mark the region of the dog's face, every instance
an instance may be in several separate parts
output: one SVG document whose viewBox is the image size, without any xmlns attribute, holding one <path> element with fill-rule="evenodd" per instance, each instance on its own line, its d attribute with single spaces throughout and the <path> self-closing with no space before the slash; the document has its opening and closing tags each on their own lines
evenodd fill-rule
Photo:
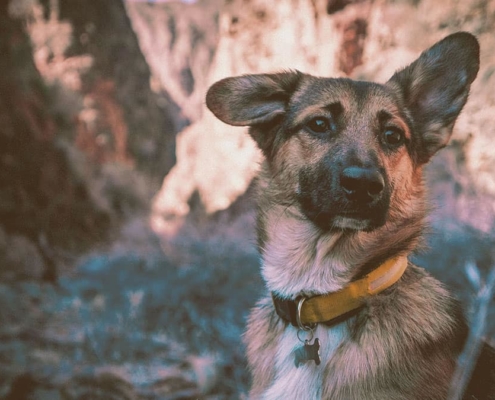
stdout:
<svg viewBox="0 0 495 400">
<path fill-rule="evenodd" d="M 404 207 L 412 207 L 413 201 L 408 201 L 421 191 L 421 167 L 438 150 L 447 144 L 455 121 L 467 99 L 470 85 L 476 76 L 479 66 L 479 47 L 475 38 L 467 33 L 457 33 L 446 38 L 423 53 L 417 61 L 395 74 L 385 85 L 341 79 L 319 78 L 297 72 L 244 76 L 224 79 L 211 87 L 207 96 L 207 105 L 218 118 L 232 125 L 251 125 L 250 133 L 266 156 L 271 188 L 281 203 L 296 205 L 307 218 L 323 230 L 344 229 L 371 231 L 381 226 L 396 213 L 404 214 Z"/>
<path fill-rule="evenodd" d="M 286 186 L 285 198 L 296 201 L 304 215 L 322 229 L 357 229 L 370 230 L 383 225 L 387 217 L 394 184 L 393 172 L 401 169 L 412 173 L 412 160 L 408 152 L 411 136 L 407 115 L 401 109 L 391 91 L 377 84 L 340 79 L 325 79 L 301 76 L 297 90 L 290 99 L 281 129 L 285 137 L 272 155 L 269 161 L 275 177 L 281 182 L 291 182 L 292 186 Z"/>
</svg>

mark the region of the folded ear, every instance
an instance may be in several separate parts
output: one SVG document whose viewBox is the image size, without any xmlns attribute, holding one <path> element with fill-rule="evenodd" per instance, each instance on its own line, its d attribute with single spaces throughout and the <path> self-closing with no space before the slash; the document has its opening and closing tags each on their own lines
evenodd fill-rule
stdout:
<svg viewBox="0 0 495 400">
<path fill-rule="evenodd" d="M 262 151 L 268 156 L 273 149 L 277 134 L 273 130 L 278 118 L 285 114 L 288 102 L 296 89 L 303 74 L 297 71 L 271 74 L 247 75 L 227 78 L 220 81 L 211 86 L 207 93 L 206 100 L 207 107 L 212 111 L 215 116 L 225 123 L 236 126 L 251 126 L 249 132 Z"/>
<path fill-rule="evenodd" d="M 428 162 L 432 155 L 447 144 L 450 138 L 455 121 L 467 100 L 470 86 L 479 71 L 479 45 L 477 39 L 468 32 L 459 32 L 448 36 L 421 54 L 419 58 L 409 66 L 394 74 L 387 84 L 399 93 L 411 115 L 414 123 L 414 130 L 419 134 L 420 146 L 419 162 Z"/>
<path fill-rule="evenodd" d="M 285 113 L 287 103 L 297 86 L 301 73 L 297 71 L 271 74 L 248 75 L 227 78 L 215 83 L 208 91 L 206 98 L 206 104 L 216 117 L 228 124 L 236 126 L 250 126 L 263 124 L 271 122 L 277 117 Z"/>
</svg>

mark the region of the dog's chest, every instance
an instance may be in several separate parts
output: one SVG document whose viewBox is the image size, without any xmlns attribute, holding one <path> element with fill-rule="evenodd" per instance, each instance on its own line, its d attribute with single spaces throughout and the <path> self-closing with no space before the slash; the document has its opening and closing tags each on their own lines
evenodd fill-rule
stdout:
<svg viewBox="0 0 495 400">
<path fill-rule="evenodd" d="M 321 394 L 326 367 L 329 362 L 348 333 L 347 324 L 340 324 L 331 328 L 323 326 L 318 326 L 314 333 L 314 338 L 318 338 L 320 342 L 320 354 L 321 364 L 317 365 L 312 359 L 296 367 L 296 351 L 304 345 L 297 337 L 297 329 L 289 325 L 280 337 L 274 362 L 275 364 L 275 378 L 272 384 L 263 394 L 261 398 L 267 400 L 283 399 L 312 400 L 321 399 Z M 303 340 L 307 334 L 301 331 L 300 335 Z"/>
</svg>

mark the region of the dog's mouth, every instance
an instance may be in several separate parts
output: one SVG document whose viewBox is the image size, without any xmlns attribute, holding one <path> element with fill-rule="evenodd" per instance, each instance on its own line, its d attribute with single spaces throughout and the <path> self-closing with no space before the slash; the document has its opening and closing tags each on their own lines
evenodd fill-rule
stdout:
<svg viewBox="0 0 495 400">
<path fill-rule="evenodd" d="M 372 218 L 361 218 L 345 216 L 336 216 L 332 222 L 333 227 L 339 229 L 359 230 L 366 231 L 371 231 L 383 225 L 385 221 L 381 221 L 379 222 Z"/>
<path fill-rule="evenodd" d="M 329 210 L 309 208 L 301 204 L 301 209 L 304 215 L 313 223 L 321 229 L 325 231 L 337 230 L 372 231 L 384 225 L 386 221 L 387 213 L 387 208 L 382 205 L 378 205 L 373 208 L 362 210 L 336 212 L 332 212 Z"/>
</svg>

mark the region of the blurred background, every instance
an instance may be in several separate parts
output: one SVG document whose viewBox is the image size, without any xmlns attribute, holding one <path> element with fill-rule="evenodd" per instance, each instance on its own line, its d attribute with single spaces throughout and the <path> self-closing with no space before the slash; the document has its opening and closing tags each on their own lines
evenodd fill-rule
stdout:
<svg viewBox="0 0 495 400">
<path fill-rule="evenodd" d="M 262 158 L 244 129 L 225 126 L 205 110 L 204 97 L 209 84 L 229 75 L 297 69 L 316 75 L 386 81 L 396 69 L 414 60 L 421 51 L 453 31 L 467 30 L 477 35 L 481 44 L 481 68 L 467 104 L 456 125 L 452 143 L 436 157 L 426 171 L 432 209 L 427 246 L 413 259 L 447 284 L 462 301 L 469 316 L 476 316 L 476 295 L 494 264 L 495 202 L 495 0 L 223 0 L 174 1 L 0 0 L 0 398 L 13 400 L 32 399 L 244 399 L 249 383 L 241 340 L 246 314 L 263 290 L 255 244 L 253 182 Z M 495 343 L 495 314 L 492 296 L 484 338 Z"/>
</svg>

